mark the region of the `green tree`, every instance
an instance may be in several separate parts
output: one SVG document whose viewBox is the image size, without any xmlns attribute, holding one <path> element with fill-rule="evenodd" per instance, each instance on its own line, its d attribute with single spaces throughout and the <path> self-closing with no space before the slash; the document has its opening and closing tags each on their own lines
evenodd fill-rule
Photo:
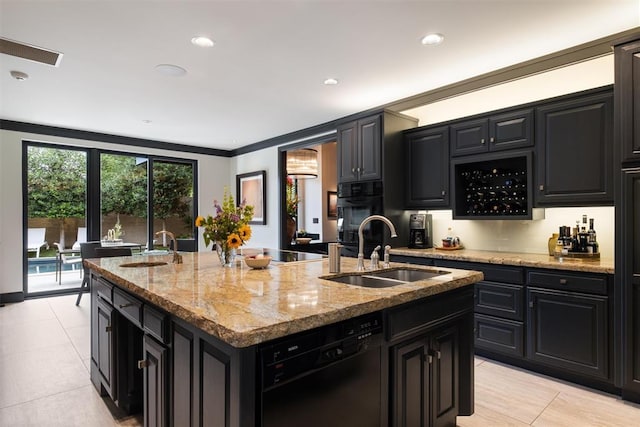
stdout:
<svg viewBox="0 0 640 427">
<path fill-rule="evenodd" d="M 104 154 L 101 157 L 101 211 L 103 215 L 115 213 L 118 219 L 120 214 L 145 218 L 147 214 L 147 176 L 146 165 L 136 165 L 136 158 L 131 156 Z"/>
<path fill-rule="evenodd" d="M 166 230 L 166 220 L 170 217 L 187 218 L 192 228 L 193 221 L 190 217 L 191 205 L 193 198 L 193 170 L 191 165 L 187 164 L 160 162 L 155 162 L 153 170 L 154 194 L 154 217 L 162 220 L 163 225 L 162 229 Z M 167 243 L 163 240 L 165 247 Z"/>
<path fill-rule="evenodd" d="M 65 242 L 64 233 L 65 220 L 69 218 L 85 217 L 86 187 L 86 154 L 82 151 L 30 146 L 28 150 L 28 214 L 30 218 L 54 218 L 60 220 L 60 244 L 64 247 Z"/>
</svg>

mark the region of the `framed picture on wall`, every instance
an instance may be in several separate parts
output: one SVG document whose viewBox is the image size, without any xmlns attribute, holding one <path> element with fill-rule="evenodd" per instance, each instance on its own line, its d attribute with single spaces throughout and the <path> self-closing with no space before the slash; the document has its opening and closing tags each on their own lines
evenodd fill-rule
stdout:
<svg viewBox="0 0 640 427">
<path fill-rule="evenodd" d="M 328 191 L 327 194 L 327 215 L 328 219 L 337 219 L 337 192 L 335 191 Z"/>
<path fill-rule="evenodd" d="M 254 215 L 250 224 L 255 224 L 266 225 L 266 174 L 265 170 L 254 172 L 236 175 L 236 192 L 237 194 L 236 201 L 239 205 L 245 199 L 246 204 L 254 207 Z"/>
</svg>

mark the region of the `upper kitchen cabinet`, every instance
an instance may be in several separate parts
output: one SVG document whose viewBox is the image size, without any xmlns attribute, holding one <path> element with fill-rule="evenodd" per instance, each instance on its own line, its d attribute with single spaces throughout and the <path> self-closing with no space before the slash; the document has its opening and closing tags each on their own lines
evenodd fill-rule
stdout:
<svg viewBox="0 0 640 427">
<path fill-rule="evenodd" d="M 640 38 L 615 46 L 615 94 L 617 115 L 616 116 L 616 126 L 617 140 L 621 144 L 622 162 L 640 161 Z"/>
<path fill-rule="evenodd" d="M 405 157 L 405 204 L 407 208 L 445 208 L 449 206 L 449 130 L 447 126 L 432 128 L 425 128 L 416 131 L 410 130 L 405 133 L 404 147 Z"/>
<path fill-rule="evenodd" d="M 467 121 L 461 122 L 451 125 L 451 151 L 452 157 L 518 148 L 533 146 L 533 109 L 525 110 L 511 111 L 496 115 L 482 117 Z"/>
<path fill-rule="evenodd" d="M 536 108 L 536 169 L 535 196 L 536 204 L 542 206 L 568 206 L 613 205 L 613 94 L 611 88 L 607 87 L 574 97 L 566 98 Z"/>
<path fill-rule="evenodd" d="M 399 171 L 401 165 L 393 160 L 397 158 L 400 162 L 401 144 L 401 131 L 416 126 L 417 120 L 401 114 L 386 111 L 338 126 L 338 183 L 344 183 L 362 181 L 381 180 L 385 178 L 385 168 L 397 166 Z"/>
</svg>

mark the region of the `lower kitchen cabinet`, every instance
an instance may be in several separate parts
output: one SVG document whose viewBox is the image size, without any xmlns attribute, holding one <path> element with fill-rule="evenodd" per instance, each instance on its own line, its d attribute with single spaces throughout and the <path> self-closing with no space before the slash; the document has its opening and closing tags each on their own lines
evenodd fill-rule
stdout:
<svg viewBox="0 0 640 427">
<path fill-rule="evenodd" d="M 168 352 L 167 348 L 148 335 L 145 335 L 143 345 L 143 359 L 139 362 L 138 367 L 144 369 L 143 380 L 144 398 L 143 411 L 145 426 L 156 426 L 161 427 L 168 426 L 167 417 L 167 386 L 166 382 L 167 374 L 167 364 Z"/>
<path fill-rule="evenodd" d="M 393 387 L 395 397 L 394 414 L 394 425 L 406 427 L 415 426 L 456 426 L 456 421 L 458 398 L 458 362 L 459 356 L 457 328 L 453 326 L 439 329 L 430 334 L 396 346 L 393 350 L 395 365 L 395 379 Z"/>
<path fill-rule="evenodd" d="M 96 306 L 96 316 L 97 326 L 95 330 L 96 334 L 96 342 L 97 346 L 96 351 L 93 355 L 94 361 L 97 366 L 97 370 L 100 375 L 99 381 L 104 390 L 113 400 L 117 399 L 115 392 L 116 375 L 115 364 L 115 345 L 114 310 L 109 304 L 98 298 Z"/>
<path fill-rule="evenodd" d="M 528 311 L 527 324 L 529 328 L 527 354 L 529 360 L 576 373 L 604 380 L 609 379 L 608 358 L 608 322 L 607 297 L 575 294 L 561 291 L 531 288 L 527 289 Z"/>
</svg>

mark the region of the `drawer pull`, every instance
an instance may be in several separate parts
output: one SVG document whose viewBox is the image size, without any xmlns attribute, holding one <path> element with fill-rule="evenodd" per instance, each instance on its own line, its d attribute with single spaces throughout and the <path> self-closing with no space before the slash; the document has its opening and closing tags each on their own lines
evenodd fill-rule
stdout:
<svg viewBox="0 0 640 427">
<path fill-rule="evenodd" d="M 435 351 L 435 354 L 437 359 L 441 359 L 441 352 L 439 351 Z"/>
<path fill-rule="evenodd" d="M 568 282 L 568 280 L 566 279 L 560 279 L 559 282 L 561 285 L 566 285 Z"/>
<path fill-rule="evenodd" d="M 129 307 L 135 305 L 134 303 L 128 303 L 126 304 L 119 304 L 119 308 L 121 309 Z"/>
<path fill-rule="evenodd" d="M 433 360 L 433 356 L 429 354 L 425 354 L 424 357 L 424 361 L 428 363 L 428 364 L 432 364 Z"/>
<path fill-rule="evenodd" d="M 108 332 L 106 333 L 112 332 L 112 327 L 111 325 L 107 325 L 105 328 L 105 332 Z"/>
<path fill-rule="evenodd" d="M 532 299 L 530 302 L 529 300 L 529 308 L 533 309 L 534 307 L 534 303 Z"/>
<path fill-rule="evenodd" d="M 137 363 L 138 369 L 142 369 L 146 368 L 150 365 L 149 361 L 145 360 L 139 360 Z"/>
</svg>

